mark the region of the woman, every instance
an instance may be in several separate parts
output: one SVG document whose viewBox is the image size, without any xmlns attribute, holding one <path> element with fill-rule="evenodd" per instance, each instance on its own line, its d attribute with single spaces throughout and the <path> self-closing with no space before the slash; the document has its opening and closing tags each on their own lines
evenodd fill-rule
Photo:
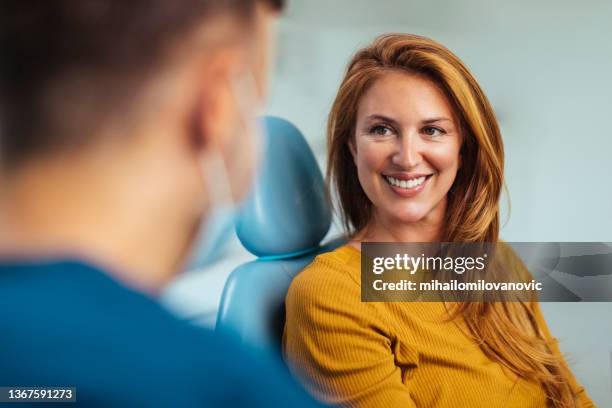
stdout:
<svg viewBox="0 0 612 408">
<path fill-rule="evenodd" d="M 500 303 L 468 302 L 450 305 L 438 302 L 389 303 L 360 301 L 360 242 L 497 242 L 499 233 L 499 198 L 503 183 L 503 144 L 493 109 L 466 66 L 445 47 L 429 39 L 412 35 L 382 35 L 352 58 L 330 113 L 328 127 L 328 181 L 338 194 L 341 214 L 351 241 L 347 245 L 316 258 L 293 282 L 287 297 L 284 349 L 288 364 L 314 394 L 327 402 L 356 407 L 545 407 L 594 406 L 582 387 L 578 386 L 547 327 L 537 303 L 515 302 Z"/>
</svg>

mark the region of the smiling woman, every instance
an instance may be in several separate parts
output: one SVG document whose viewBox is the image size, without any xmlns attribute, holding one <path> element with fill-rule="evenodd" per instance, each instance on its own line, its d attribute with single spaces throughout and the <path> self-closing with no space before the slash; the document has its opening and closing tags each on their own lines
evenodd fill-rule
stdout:
<svg viewBox="0 0 612 408">
<path fill-rule="evenodd" d="M 496 303 L 470 302 L 450 304 L 436 302 L 387 303 L 383 302 L 361 302 L 360 273 L 361 242 L 497 242 L 499 234 L 499 199 L 503 184 L 504 151 L 500 131 L 491 105 L 466 66 L 445 47 L 427 38 L 412 35 L 396 34 L 381 36 L 351 59 L 331 111 L 328 124 L 328 182 L 338 192 L 340 212 L 351 243 L 319 257 L 295 278 L 287 295 L 284 352 L 291 367 L 313 393 L 328 402 L 354 407 L 408 407 L 425 406 L 448 407 L 561 407 L 594 406 L 583 389 L 577 384 L 548 329 L 537 303 L 518 302 Z"/>
</svg>

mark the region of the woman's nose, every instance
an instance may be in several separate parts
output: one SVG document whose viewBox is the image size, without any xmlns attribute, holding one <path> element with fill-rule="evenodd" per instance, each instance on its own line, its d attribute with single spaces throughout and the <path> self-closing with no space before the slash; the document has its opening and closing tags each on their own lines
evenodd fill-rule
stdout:
<svg viewBox="0 0 612 408">
<path fill-rule="evenodd" d="M 406 170 L 414 169 L 422 160 L 422 156 L 421 147 L 418 139 L 418 135 L 411 134 L 407 134 L 397 139 L 398 141 L 398 147 L 392 159 L 394 164 Z"/>
</svg>

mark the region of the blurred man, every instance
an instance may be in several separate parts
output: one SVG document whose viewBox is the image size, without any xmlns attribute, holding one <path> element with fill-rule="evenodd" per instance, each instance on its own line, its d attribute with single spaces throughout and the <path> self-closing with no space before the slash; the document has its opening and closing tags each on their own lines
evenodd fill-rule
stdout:
<svg viewBox="0 0 612 408">
<path fill-rule="evenodd" d="M 87 406 L 310 406 L 310 402 L 274 365 L 261 362 L 229 342 L 174 318 L 154 300 L 156 292 L 184 267 L 198 236 L 205 232 L 214 208 L 239 201 L 248 188 L 256 163 L 256 132 L 253 117 L 264 96 L 267 53 L 272 35 L 272 23 L 282 6 L 282 0 L 109 0 L 101 1 L 62 0 L 34 2 L 10 0 L 0 5 L 0 312 L 0 386 L 75 386 L 77 402 Z"/>
</svg>

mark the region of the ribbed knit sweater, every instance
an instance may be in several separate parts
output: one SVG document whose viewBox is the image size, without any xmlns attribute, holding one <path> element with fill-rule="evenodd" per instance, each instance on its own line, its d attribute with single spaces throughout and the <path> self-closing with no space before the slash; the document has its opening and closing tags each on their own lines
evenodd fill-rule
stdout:
<svg viewBox="0 0 612 408">
<path fill-rule="evenodd" d="M 541 385 L 518 377 L 499 363 L 491 360 L 470 335 L 463 319 L 459 318 L 449 321 L 444 304 L 437 302 L 394 303 L 390 302 L 361 302 L 360 277 L 360 251 L 348 244 L 336 250 L 319 256 L 293 280 L 286 299 L 286 323 L 283 341 L 285 357 L 292 371 L 314 395 L 323 401 L 349 407 L 387 408 L 434 407 L 547 407 L 546 395 Z M 582 387 L 572 377 L 572 386 L 578 394 L 580 403 L 585 407 L 594 406 Z M 539 325 L 549 340 L 553 341 L 553 352 L 560 353 L 556 343 L 551 337 L 540 310 L 537 305 L 535 312 Z"/>
</svg>

